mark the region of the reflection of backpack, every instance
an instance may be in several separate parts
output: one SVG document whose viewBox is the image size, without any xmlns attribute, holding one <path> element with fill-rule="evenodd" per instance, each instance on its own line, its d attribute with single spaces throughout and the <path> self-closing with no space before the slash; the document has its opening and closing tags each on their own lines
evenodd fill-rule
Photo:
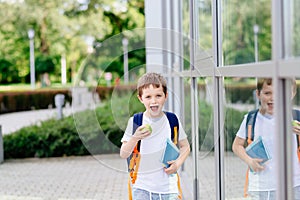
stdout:
<svg viewBox="0 0 300 200">
<path fill-rule="evenodd" d="M 254 139 L 254 131 L 256 120 L 257 114 L 259 110 L 257 109 L 249 112 L 246 121 L 246 137 L 247 145 L 251 144 Z M 299 121 L 300 121 L 300 111 L 294 109 L 292 113 L 293 113 L 293 119 Z M 296 135 L 297 141 L 297 146 L 298 144 L 297 151 L 298 159 L 300 162 L 300 136 L 298 135 Z M 244 194 L 245 198 L 247 196 L 248 180 L 249 168 L 248 168 L 246 176 L 246 180 L 244 190 Z"/>
<path fill-rule="evenodd" d="M 140 151 L 141 140 L 139 140 L 132 153 L 127 159 L 129 176 L 128 184 L 128 188 L 129 200 L 132 200 L 132 197 L 131 184 L 134 184 L 137 178 L 138 169 L 141 156 L 139 151 Z M 177 116 L 173 113 L 169 112 L 165 112 L 169 122 L 171 130 L 171 138 L 174 144 L 177 145 L 178 139 L 179 122 Z M 143 117 L 143 112 L 138 113 L 134 114 L 133 121 L 133 129 L 132 134 L 134 134 L 137 128 L 142 125 Z M 178 181 L 179 199 L 182 199 L 182 192 L 181 190 L 179 176 L 177 172 Z"/>
</svg>

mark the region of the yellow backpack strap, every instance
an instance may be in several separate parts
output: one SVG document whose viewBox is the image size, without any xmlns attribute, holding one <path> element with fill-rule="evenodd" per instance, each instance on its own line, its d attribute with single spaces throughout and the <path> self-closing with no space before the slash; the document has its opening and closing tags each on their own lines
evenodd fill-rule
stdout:
<svg viewBox="0 0 300 200">
<path fill-rule="evenodd" d="M 133 196 L 132 198 L 132 191 L 131 182 L 131 178 L 129 174 L 128 179 L 128 199 L 131 200 L 132 200 Z"/>
<path fill-rule="evenodd" d="M 246 175 L 244 187 L 244 197 L 246 198 L 248 195 L 248 191 L 249 177 L 249 166 L 246 173 Z"/>
<path fill-rule="evenodd" d="M 129 172 L 131 179 L 132 184 L 134 184 L 136 180 L 139 166 L 140 162 L 140 158 L 141 156 L 138 150 L 137 145 L 136 145 L 135 149 L 134 147 L 133 155 L 130 161 L 129 166 Z"/>
<path fill-rule="evenodd" d="M 177 173 L 177 178 L 178 194 L 178 199 L 179 199 L 181 200 L 183 195 L 182 194 L 182 190 L 180 182 L 180 177 L 177 171 L 176 175 Z M 174 126 L 174 135 L 173 142 L 176 146 L 178 142 L 178 127 L 176 126 Z"/>
<path fill-rule="evenodd" d="M 297 143 L 298 145 L 297 150 L 298 160 L 300 163 L 300 136 L 298 135 L 296 135 L 297 139 Z"/>
<path fill-rule="evenodd" d="M 247 197 L 248 196 L 248 192 L 246 191 L 248 191 L 249 177 L 249 171 L 250 169 L 249 166 L 246 172 L 246 175 L 244 187 L 244 197 Z M 248 128 L 248 136 L 247 143 L 249 146 L 252 142 L 251 136 L 252 132 L 252 126 L 250 123 L 247 128 Z"/>
<path fill-rule="evenodd" d="M 247 130 L 248 134 L 247 143 L 248 145 L 252 143 L 252 126 L 250 123 L 247 127 L 248 131 Z"/>
<path fill-rule="evenodd" d="M 174 138 L 173 142 L 176 146 L 178 142 L 178 127 L 176 126 L 174 126 Z"/>
<path fill-rule="evenodd" d="M 129 169 L 128 186 L 128 199 L 131 200 L 132 200 L 132 189 L 131 184 L 134 184 L 137 178 L 138 170 L 140 162 L 140 158 L 141 156 L 138 150 L 138 145 L 136 145 L 133 151 L 133 155 L 130 161 L 129 165 Z"/>
<path fill-rule="evenodd" d="M 181 185 L 180 182 L 180 178 L 178 172 L 177 175 L 177 183 L 179 195 L 178 193 L 178 199 L 182 200 L 181 199 L 183 198 Z"/>
</svg>

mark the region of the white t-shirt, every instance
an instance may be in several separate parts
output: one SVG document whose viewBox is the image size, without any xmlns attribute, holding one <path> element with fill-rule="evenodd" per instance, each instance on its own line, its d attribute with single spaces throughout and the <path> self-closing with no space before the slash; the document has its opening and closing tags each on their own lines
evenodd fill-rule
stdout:
<svg viewBox="0 0 300 200">
<path fill-rule="evenodd" d="M 256 173 L 249 172 L 249 182 L 248 191 L 269 191 L 276 190 L 276 176 L 277 172 L 275 159 L 276 155 L 276 151 L 275 128 L 275 121 L 273 117 L 269 116 L 268 117 L 264 116 L 259 112 L 258 112 L 255 124 L 254 135 L 254 140 L 261 136 L 265 144 L 266 148 L 269 152 L 271 159 L 265 163 L 265 168 L 263 171 Z M 293 176 L 294 180 L 294 186 L 300 186 L 300 163 L 299 163 L 296 150 L 297 150 L 297 146 L 296 135 L 293 138 L 293 144 L 292 148 L 294 149 L 293 154 L 293 164 L 294 172 Z M 246 114 L 236 135 L 241 138 L 246 139 L 246 122 L 247 116 Z"/>
<path fill-rule="evenodd" d="M 143 189 L 151 192 L 158 193 L 178 193 L 177 182 L 177 176 L 173 174 L 174 175 L 169 175 L 164 172 L 163 166 L 161 162 L 160 162 L 167 138 L 171 138 L 171 130 L 169 122 L 165 114 L 164 116 L 157 118 L 149 118 L 143 114 L 143 124 L 150 124 L 152 128 L 152 132 L 150 136 L 142 140 L 141 141 L 140 150 L 141 158 L 136 181 L 133 187 Z M 121 142 L 128 141 L 132 137 L 133 121 L 133 116 L 128 121 L 127 127 Z M 179 120 L 179 141 L 183 139 L 187 138 L 186 134 Z"/>
</svg>

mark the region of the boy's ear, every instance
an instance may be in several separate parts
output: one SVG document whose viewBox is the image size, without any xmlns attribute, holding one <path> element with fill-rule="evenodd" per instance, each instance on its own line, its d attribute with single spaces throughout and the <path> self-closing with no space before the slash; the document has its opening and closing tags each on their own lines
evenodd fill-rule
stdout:
<svg viewBox="0 0 300 200">
<path fill-rule="evenodd" d="M 169 97 L 168 96 L 168 92 L 166 92 L 165 98 Z"/>
<path fill-rule="evenodd" d="M 260 96 L 260 92 L 257 88 L 256 90 L 256 97 L 259 98 Z"/>
<path fill-rule="evenodd" d="M 143 103 L 142 99 L 138 94 L 137 96 L 138 98 L 141 103 Z"/>
</svg>

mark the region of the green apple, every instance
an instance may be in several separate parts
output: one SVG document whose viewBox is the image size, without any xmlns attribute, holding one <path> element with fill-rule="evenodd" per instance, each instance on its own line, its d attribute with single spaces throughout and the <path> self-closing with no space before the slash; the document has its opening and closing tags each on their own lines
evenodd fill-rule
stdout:
<svg viewBox="0 0 300 200">
<path fill-rule="evenodd" d="M 292 126 L 299 126 L 298 121 L 297 120 L 293 120 L 292 122 Z"/>
<path fill-rule="evenodd" d="M 145 129 L 149 131 L 150 131 L 150 134 L 152 132 L 152 128 L 150 124 L 145 124 L 145 128 L 143 129 Z"/>
</svg>

